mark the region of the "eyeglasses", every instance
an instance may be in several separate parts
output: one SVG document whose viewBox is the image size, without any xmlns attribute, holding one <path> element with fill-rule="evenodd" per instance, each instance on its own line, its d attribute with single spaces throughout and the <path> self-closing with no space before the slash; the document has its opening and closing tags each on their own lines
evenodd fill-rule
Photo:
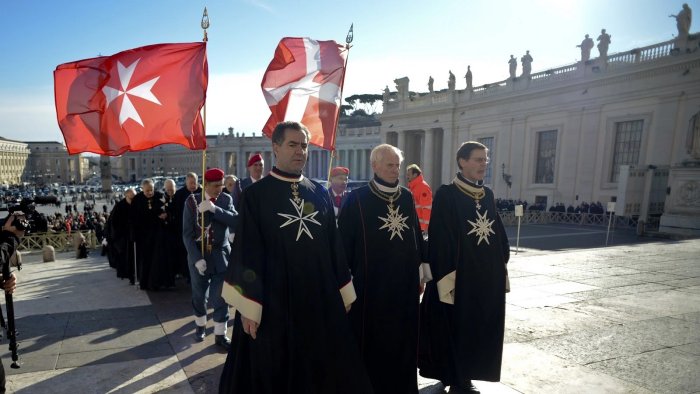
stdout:
<svg viewBox="0 0 700 394">
<path fill-rule="evenodd" d="M 490 159 L 488 158 L 474 158 L 470 160 L 473 160 L 479 164 L 488 164 L 490 163 Z"/>
</svg>

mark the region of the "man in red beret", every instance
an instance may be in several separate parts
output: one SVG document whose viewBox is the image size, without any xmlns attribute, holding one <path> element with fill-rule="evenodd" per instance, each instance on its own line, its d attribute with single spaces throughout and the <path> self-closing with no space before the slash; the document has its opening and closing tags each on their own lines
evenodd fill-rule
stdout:
<svg viewBox="0 0 700 394">
<path fill-rule="evenodd" d="M 245 190 L 249 186 L 254 183 L 258 181 L 262 178 L 264 169 L 264 161 L 262 156 L 259 152 L 250 157 L 248 161 L 247 166 L 250 176 L 246 178 L 241 181 L 241 190 Z"/>
<path fill-rule="evenodd" d="M 230 348 L 230 340 L 226 335 L 229 312 L 228 307 L 221 294 L 231 248 L 230 244 L 237 219 L 237 213 L 233 205 L 232 196 L 222 192 L 224 173 L 221 169 L 213 168 L 206 171 L 204 175 L 204 199 L 200 193 L 190 195 L 186 201 L 183 213 L 183 239 L 187 252 L 192 292 L 192 302 L 196 327 L 195 339 L 200 342 L 204 340 L 206 334 L 207 312 L 207 294 L 214 310 L 213 316 L 214 324 L 215 344 L 226 349 Z M 204 232 L 202 232 L 200 214 L 204 214 Z M 202 233 L 204 233 L 204 242 L 202 242 Z"/>
<path fill-rule="evenodd" d="M 333 203 L 335 216 L 337 218 L 340 210 L 346 201 L 348 195 L 347 188 L 349 173 L 350 172 L 348 168 L 339 166 L 332 169 L 330 175 L 330 181 L 329 194 Z"/>
</svg>

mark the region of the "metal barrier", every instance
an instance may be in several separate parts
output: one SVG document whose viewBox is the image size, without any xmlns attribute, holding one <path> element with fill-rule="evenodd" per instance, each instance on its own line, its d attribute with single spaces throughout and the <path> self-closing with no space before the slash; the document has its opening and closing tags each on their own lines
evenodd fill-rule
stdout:
<svg viewBox="0 0 700 394">
<path fill-rule="evenodd" d="M 539 211 L 524 211 L 521 220 L 521 224 L 570 224 L 581 225 L 598 226 L 607 227 L 609 218 L 607 214 L 574 213 Z M 637 224 L 637 219 L 629 217 L 614 216 L 614 221 L 615 227 L 630 228 L 636 228 Z M 498 213 L 504 225 L 509 226 L 517 225 L 517 219 L 512 211 L 502 211 Z"/>
<path fill-rule="evenodd" d="M 35 250 L 41 250 L 46 245 L 52 245 L 56 251 L 68 251 L 73 249 L 73 236 L 75 232 L 68 233 L 66 232 L 60 232 L 54 233 L 49 232 L 45 233 L 39 233 L 24 235 L 18 248 L 20 251 Z M 84 235 L 89 248 L 94 249 L 97 244 L 97 240 L 94 231 L 90 230 L 86 231 L 77 231 Z"/>
</svg>

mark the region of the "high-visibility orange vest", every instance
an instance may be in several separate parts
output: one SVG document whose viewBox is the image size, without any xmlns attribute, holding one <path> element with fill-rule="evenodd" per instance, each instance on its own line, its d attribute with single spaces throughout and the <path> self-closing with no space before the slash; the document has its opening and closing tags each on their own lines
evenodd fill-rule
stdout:
<svg viewBox="0 0 700 394">
<path fill-rule="evenodd" d="M 417 214 L 422 232 L 427 231 L 429 224 L 432 206 L 433 197 L 431 188 L 424 180 L 422 174 L 421 174 L 409 182 L 409 188 L 414 198 Z"/>
</svg>

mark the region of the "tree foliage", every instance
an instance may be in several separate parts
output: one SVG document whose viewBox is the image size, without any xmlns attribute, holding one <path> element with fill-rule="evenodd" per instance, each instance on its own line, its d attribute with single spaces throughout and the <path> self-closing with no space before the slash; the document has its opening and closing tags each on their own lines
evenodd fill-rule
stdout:
<svg viewBox="0 0 700 394">
<path fill-rule="evenodd" d="M 383 101 L 383 96 L 380 94 L 356 94 L 345 98 L 345 100 L 351 107 L 352 105 L 353 112 L 360 110 L 362 110 L 367 114 L 373 114 L 377 113 L 377 107 L 379 103 Z"/>
</svg>

